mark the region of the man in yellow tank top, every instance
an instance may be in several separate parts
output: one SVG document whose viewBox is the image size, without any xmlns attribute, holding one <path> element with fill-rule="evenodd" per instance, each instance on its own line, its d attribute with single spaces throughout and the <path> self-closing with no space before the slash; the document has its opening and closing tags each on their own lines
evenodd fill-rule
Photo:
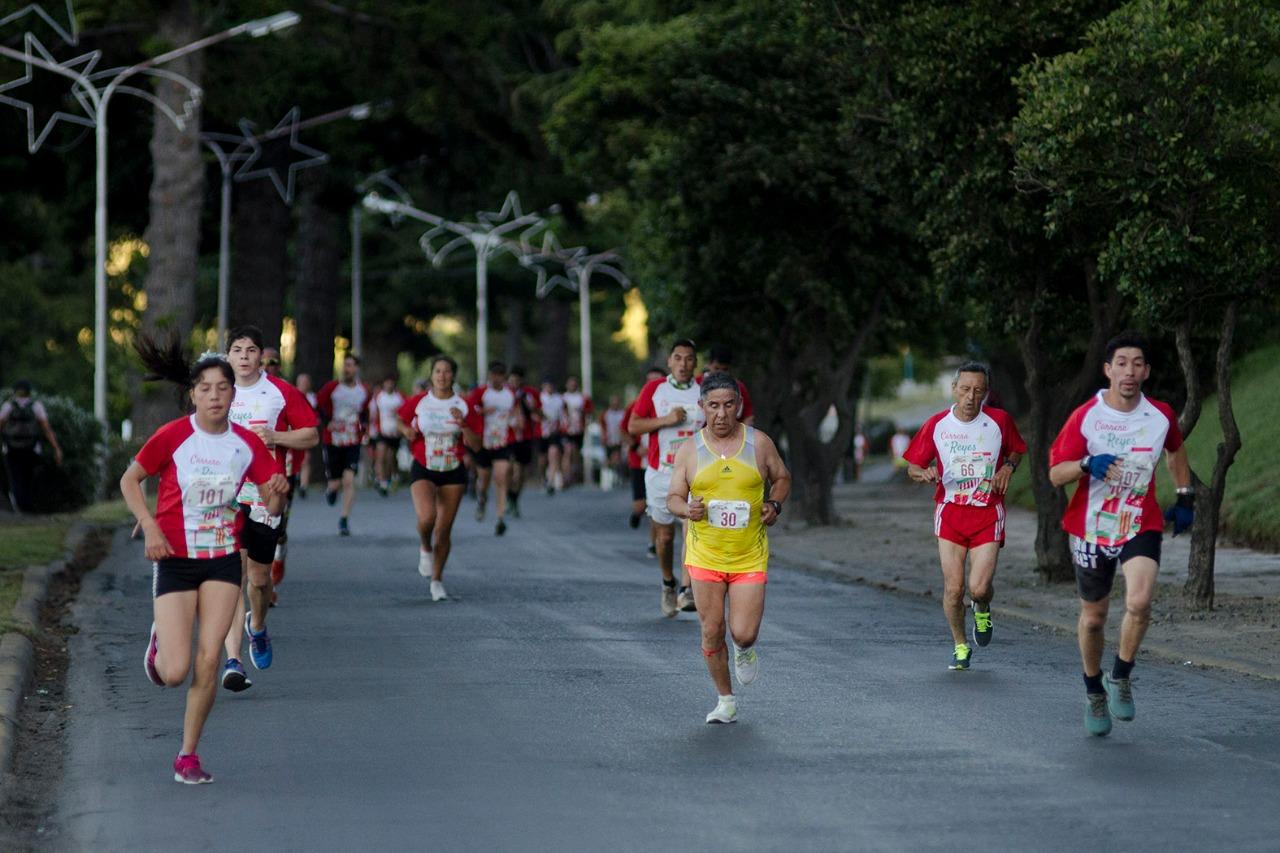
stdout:
<svg viewBox="0 0 1280 853">
<path fill-rule="evenodd" d="M 700 403 L 707 425 L 680 448 L 676 456 L 666 504 L 672 514 L 686 520 L 685 566 L 689 573 L 701 628 L 701 648 L 718 694 L 718 704 L 706 718 L 707 723 L 733 723 L 736 719 L 736 700 L 732 690 L 725 637 L 725 599 L 729 604 L 729 631 L 735 647 L 735 672 L 741 685 L 751 684 L 758 672 L 758 656 L 754 647 L 763 615 L 768 558 L 767 527 L 774 524 L 791 489 L 791 477 L 769 436 L 739 422 L 739 387 L 737 381 L 726 373 L 707 374 L 701 385 Z"/>
</svg>

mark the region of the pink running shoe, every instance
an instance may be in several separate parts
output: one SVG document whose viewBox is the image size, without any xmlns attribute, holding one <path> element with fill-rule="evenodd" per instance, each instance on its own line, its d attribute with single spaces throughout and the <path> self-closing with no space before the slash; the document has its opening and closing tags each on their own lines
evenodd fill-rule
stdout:
<svg viewBox="0 0 1280 853">
<path fill-rule="evenodd" d="M 213 777 L 202 769 L 198 755 L 193 753 L 186 755 L 179 755 L 174 761 L 174 780 L 184 784 L 203 784 L 213 782 Z"/>
<path fill-rule="evenodd" d="M 156 627 L 154 621 L 151 627 L 149 643 L 144 658 L 144 668 L 147 676 L 150 681 L 157 686 L 164 687 L 165 684 L 158 671 L 155 665 L 155 661 L 158 650 Z"/>
</svg>

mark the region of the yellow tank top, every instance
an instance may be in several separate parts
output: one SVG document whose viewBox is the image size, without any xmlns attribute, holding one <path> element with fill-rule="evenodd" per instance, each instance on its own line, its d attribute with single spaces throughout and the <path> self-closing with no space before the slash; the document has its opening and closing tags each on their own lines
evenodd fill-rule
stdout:
<svg viewBox="0 0 1280 853">
<path fill-rule="evenodd" d="M 707 448 L 705 428 L 696 434 L 697 468 L 690 485 L 690 496 L 701 498 L 707 511 L 705 520 L 687 524 L 685 560 L 687 566 L 726 573 L 767 572 L 768 548 L 766 529 L 761 521 L 760 512 L 764 497 L 764 480 L 756 465 L 754 429 L 743 424 L 741 443 L 734 456 L 723 457 Z"/>
</svg>

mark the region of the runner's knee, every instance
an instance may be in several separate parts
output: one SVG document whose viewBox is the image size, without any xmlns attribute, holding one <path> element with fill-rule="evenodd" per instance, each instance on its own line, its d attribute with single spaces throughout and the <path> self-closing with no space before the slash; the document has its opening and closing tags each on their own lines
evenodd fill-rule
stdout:
<svg viewBox="0 0 1280 853">
<path fill-rule="evenodd" d="M 702 619 L 701 630 L 702 641 L 704 648 L 713 648 L 723 644 L 725 629 L 723 618 L 711 616 L 706 616 Z"/>
<path fill-rule="evenodd" d="M 1093 633 L 1101 633 L 1105 628 L 1107 617 L 1106 613 L 1091 609 L 1085 609 L 1080 612 L 1079 625 L 1083 630 Z"/>
<path fill-rule="evenodd" d="M 1151 614 L 1151 595 L 1131 594 L 1126 597 L 1126 614 L 1132 619 L 1144 622 L 1149 621 Z"/>
<path fill-rule="evenodd" d="M 747 626 L 749 627 L 731 630 L 735 644 L 740 648 L 746 648 L 754 645 L 758 636 L 758 626 Z"/>
<path fill-rule="evenodd" d="M 251 561 L 247 561 L 247 582 L 249 586 L 257 588 L 264 588 L 268 586 L 270 582 L 270 570 L 268 566 Z"/>
<path fill-rule="evenodd" d="M 969 590 L 970 599 L 977 602 L 989 602 L 993 594 L 993 584 L 989 581 L 985 583 L 970 583 Z"/>
</svg>

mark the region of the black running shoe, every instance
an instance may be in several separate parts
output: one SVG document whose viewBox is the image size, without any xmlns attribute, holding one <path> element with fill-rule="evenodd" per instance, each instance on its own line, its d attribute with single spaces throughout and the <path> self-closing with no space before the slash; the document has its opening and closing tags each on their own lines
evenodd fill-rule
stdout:
<svg viewBox="0 0 1280 853">
<path fill-rule="evenodd" d="M 982 612 L 978 610 L 975 603 L 973 607 L 974 622 L 972 630 L 972 635 L 975 645 L 982 647 L 987 646 L 991 641 L 993 631 L 990 611 Z"/>
<path fill-rule="evenodd" d="M 639 527 L 641 520 L 641 514 L 632 513 L 629 519 L 629 525 L 632 529 L 636 529 Z"/>
<path fill-rule="evenodd" d="M 338 492 L 334 490 L 326 490 L 325 498 L 328 505 L 332 507 L 336 505 L 338 496 Z"/>
<path fill-rule="evenodd" d="M 499 518 L 495 527 L 495 536 L 503 536 L 507 529 L 507 525 L 503 519 Z"/>
<path fill-rule="evenodd" d="M 347 518 L 340 518 L 339 527 L 339 534 L 342 536 L 351 536 Z"/>
</svg>

